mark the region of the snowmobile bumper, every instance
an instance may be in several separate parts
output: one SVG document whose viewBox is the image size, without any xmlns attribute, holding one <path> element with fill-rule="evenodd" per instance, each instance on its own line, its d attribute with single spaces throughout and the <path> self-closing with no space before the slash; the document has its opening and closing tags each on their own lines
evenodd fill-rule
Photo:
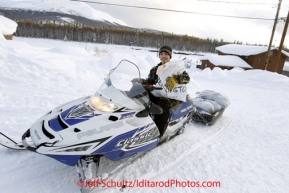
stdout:
<svg viewBox="0 0 289 193">
<path fill-rule="evenodd" d="M 23 134 L 22 139 L 22 143 L 27 150 L 34 152 L 36 152 L 36 149 L 38 148 L 32 147 L 27 143 L 26 138 L 30 137 L 30 129 L 29 129 Z"/>
</svg>

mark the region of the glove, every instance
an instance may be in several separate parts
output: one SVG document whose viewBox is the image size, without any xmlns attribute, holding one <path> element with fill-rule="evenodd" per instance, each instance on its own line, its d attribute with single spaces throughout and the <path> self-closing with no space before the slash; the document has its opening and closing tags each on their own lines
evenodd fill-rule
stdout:
<svg viewBox="0 0 289 193">
<path fill-rule="evenodd" d="M 174 77 L 167 77 L 165 87 L 171 92 L 178 82 L 176 78 L 177 77 L 172 76 Z"/>
<path fill-rule="evenodd" d="M 154 90 L 154 86 L 151 84 L 150 84 L 146 86 L 147 90 L 149 91 L 153 91 Z"/>
</svg>

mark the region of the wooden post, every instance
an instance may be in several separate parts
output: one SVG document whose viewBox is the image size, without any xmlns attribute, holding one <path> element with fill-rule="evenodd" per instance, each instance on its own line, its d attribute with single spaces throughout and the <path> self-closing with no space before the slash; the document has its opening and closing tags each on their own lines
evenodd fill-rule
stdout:
<svg viewBox="0 0 289 193">
<path fill-rule="evenodd" d="M 288 20 L 289 16 L 289 10 L 288 12 L 285 24 L 283 31 L 282 36 L 279 47 L 277 55 L 277 61 L 275 69 L 275 72 L 277 72 L 277 69 L 280 61 L 282 48 L 283 48 L 283 45 L 287 31 L 289 19 Z"/>
<path fill-rule="evenodd" d="M 282 0 L 279 0 L 278 8 L 277 11 L 273 27 L 271 35 L 270 42 L 268 48 L 268 50 L 266 54 L 265 62 L 265 66 L 264 70 L 268 69 L 267 68 L 268 63 L 268 59 L 271 48 L 272 42 L 274 35 L 277 22 L 279 14 L 279 12 Z"/>
</svg>

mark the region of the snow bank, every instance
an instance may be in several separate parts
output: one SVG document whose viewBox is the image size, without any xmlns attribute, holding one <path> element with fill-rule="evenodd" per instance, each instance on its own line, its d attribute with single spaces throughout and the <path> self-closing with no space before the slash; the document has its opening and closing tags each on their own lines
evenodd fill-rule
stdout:
<svg viewBox="0 0 289 193">
<path fill-rule="evenodd" d="M 267 71 L 255 69 L 254 70 L 250 70 L 244 71 L 243 72 L 239 71 L 238 73 L 231 74 L 229 75 L 230 77 L 236 79 L 234 78 L 243 79 L 252 80 L 266 82 L 272 82 L 270 83 L 279 82 L 289 82 L 289 78 L 287 76 L 280 74 Z M 232 71 L 235 72 L 236 72 L 236 70 Z"/>
<path fill-rule="evenodd" d="M 15 22 L 5 17 L 0 15 L 0 39 L 4 39 L 4 36 L 2 35 L 12 35 L 15 31 L 16 33 L 16 31 L 18 24 Z"/>
<path fill-rule="evenodd" d="M 49 50 L 48 51 L 50 52 L 63 54 L 72 56 L 85 57 L 83 58 L 88 57 L 90 56 L 88 52 L 83 48 L 78 47 L 66 46 L 59 46 L 61 47 L 56 47 Z"/>
<path fill-rule="evenodd" d="M 152 55 L 147 55 L 145 59 L 150 65 L 150 67 L 154 67 L 155 66 L 160 62 L 159 59 L 160 58 L 154 57 L 150 56 Z"/>
<path fill-rule="evenodd" d="M 275 73 L 269 71 L 259 70 L 260 69 L 245 70 L 241 68 L 235 67 L 233 69 L 229 70 L 225 69 L 225 71 L 218 67 L 215 67 L 212 71 L 210 68 L 206 68 L 203 70 L 193 70 L 189 71 L 193 78 L 194 77 L 205 77 L 208 79 L 238 79 L 260 81 L 269 83 L 280 82 L 289 82 L 289 78 L 286 76 L 281 74 Z"/>
<path fill-rule="evenodd" d="M 4 40 L 5 38 L 3 34 L 1 32 L 0 34 L 0 40 Z"/>
</svg>

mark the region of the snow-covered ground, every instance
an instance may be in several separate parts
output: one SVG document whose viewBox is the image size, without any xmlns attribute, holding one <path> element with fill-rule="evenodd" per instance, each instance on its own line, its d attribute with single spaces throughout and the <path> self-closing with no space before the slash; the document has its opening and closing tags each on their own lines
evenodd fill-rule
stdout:
<svg viewBox="0 0 289 193">
<path fill-rule="evenodd" d="M 212 71 L 208 69 L 202 70 L 193 68 L 187 69 L 192 79 L 188 86 L 190 95 L 194 97 L 196 92 L 209 89 L 225 94 L 232 102 L 222 117 L 214 126 L 207 126 L 197 123 L 192 123 L 186 127 L 184 134 L 178 136 L 166 143 L 154 149 L 132 163 L 114 176 L 113 180 L 120 182 L 122 180 L 145 180 L 153 182 L 167 182 L 168 180 L 210 182 L 220 182 L 220 187 L 196 187 L 128 188 L 130 192 L 267 192 L 287 193 L 289 185 L 289 131 L 288 127 L 289 117 L 289 77 L 261 70 L 244 71 L 237 68 L 229 71 L 216 68 Z M 13 41 L 0 40 L 0 131 L 10 136 L 16 140 L 20 140 L 21 136 L 33 123 L 36 119 L 51 109 L 74 99 L 93 94 L 102 82 L 109 69 L 116 65 L 122 59 L 127 59 L 138 64 L 145 78 L 150 68 L 158 62 L 155 52 L 148 52 L 153 48 L 140 48 L 125 46 L 58 41 L 15 37 Z M 0 146 L 0 192 L 10 193 L 58 192 L 80 192 L 77 184 L 78 176 L 74 167 L 67 166 L 45 156 L 26 151 L 16 151 Z M 194 61 L 198 61 L 198 56 L 185 56 Z M 184 57 L 179 55 L 173 55 L 173 59 L 178 59 Z M 116 192 L 114 188 L 105 192 Z"/>
</svg>

